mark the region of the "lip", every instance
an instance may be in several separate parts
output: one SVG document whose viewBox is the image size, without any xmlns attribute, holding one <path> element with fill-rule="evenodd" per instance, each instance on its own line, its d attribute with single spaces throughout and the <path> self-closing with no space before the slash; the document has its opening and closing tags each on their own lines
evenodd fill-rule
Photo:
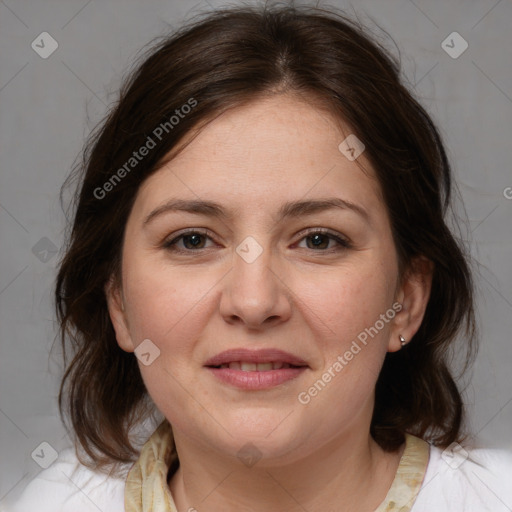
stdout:
<svg viewBox="0 0 512 512">
<path fill-rule="evenodd" d="M 204 366 L 210 371 L 212 375 L 224 383 L 245 390 L 262 390 L 274 387 L 296 378 L 310 367 L 303 359 L 290 353 L 274 348 L 255 350 L 251 350 L 243 348 L 237 348 L 224 351 L 207 360 Z M 218 368 L 218 366 L 235 362 L 256 363 L 287 363 L 293 367 L 260 371 L 244 371 L 240 369 Z"/>
<path fill-rule="evenodd" d="M 302 367 L 294 367 L 263 371 L 245 371 L 227 368 L 223 368 L 205 367 L 209 372 L 223 383 L 236 387 L 243 390 L 260 390 L 272 388 L 296 378 L 309 368 L 303 365 Z"/>
<path fill-rule="evenodd" d="M 294 366 L 307 367 L 308 365 L 304 360 L 290 353 L 277 349 L 271 348 L 267 349 L 251 350 L 244 348 L 237 348 L 224 351 L 207 360 L 204 365 L 208 367 L 217 366 L 228 363 L 240 361 L 252 363 L 261 363 L 278 362 L 287 363 Z"/>
</svg>

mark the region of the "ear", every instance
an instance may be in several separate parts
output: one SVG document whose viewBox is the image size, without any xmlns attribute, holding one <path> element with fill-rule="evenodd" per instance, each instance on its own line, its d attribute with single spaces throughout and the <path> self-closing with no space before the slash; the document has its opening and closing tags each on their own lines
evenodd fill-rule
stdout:
<svg viewBox="0 0 512 512">
<path fill-rule="evenodd" d="M 402 305 L 402 309 L 395 315 L 388 345 L 388 352 L 394 352 L 401 349 L 400 334 L 409 343 L 420 327 L 424 316 L 430 295 L 431 289 L 434 266 L 432 262 L 423 256 L 414 259 L 405 274 L 401 284 L 397 292 L 396 300 Z"/>
<path fill-rule="evenodd" d="M 115 331 L 117 342 L 121 349 L 127 352 L 134 352 L 135 347 L 132 341 L 130 334 L 128 322 L 125 310 L 124 299 L 121 287 L 112 276 L 104 287 L 108 307 L 109 315 Z"/>
</svg>

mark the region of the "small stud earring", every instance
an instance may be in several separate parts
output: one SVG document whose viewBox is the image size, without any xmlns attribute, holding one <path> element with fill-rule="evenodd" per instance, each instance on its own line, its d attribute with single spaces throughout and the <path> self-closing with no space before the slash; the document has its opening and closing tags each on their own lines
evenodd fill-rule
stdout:
<svg viewBox="0 0 512 512">
<path fill-rule="evenodd" d="M 400 333 L 399 338 L 401 344 L 401 348 L 403 348 L 407 343 L 404 337 L 403 337 Z"/>
</svg>

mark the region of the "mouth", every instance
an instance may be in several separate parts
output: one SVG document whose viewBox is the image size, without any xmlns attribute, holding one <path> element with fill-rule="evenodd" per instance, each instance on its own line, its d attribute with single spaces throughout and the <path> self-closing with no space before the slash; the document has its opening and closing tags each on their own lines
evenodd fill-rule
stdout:
<svg viewBox="0 0 512 512">
<path fill-rule="evenodd" d="M 224 351 L 207 360 L 204 366 L 219 368 L 228 368 L 245 371 L 268 371 L 291 367 L 303 367 L 308 365 L 303 359 L 291 353 L 275 348 L 269 348 L 256 350 L 243 348 L 237 348 Z"/>
<path fill-rule="evenodd" d="M 263 372 L 267 371 L 284 369 L 289 368 L 300 368 L 308 365 L 294 365 L 289 363 L 276 361 L 263 363 L 256 363 L 241 361 L 232 361 L 234 362 L 224 363 L 216 366 L 214 365 L 206 365 L 210 368 L 238 370 L 246 372 Z"/>
<path fill-rule="evenodd" d="M 296 378 L 309 368 L 308 364 L 298 356 L 276 349 L 251 350 L 245 349 L 233 349 L 221 353 L 208 360 L 204 366 L 208 369 L 215 378 L 224 384 L 244 390 L 261 390 L 275 387 Z"/>
</svg>

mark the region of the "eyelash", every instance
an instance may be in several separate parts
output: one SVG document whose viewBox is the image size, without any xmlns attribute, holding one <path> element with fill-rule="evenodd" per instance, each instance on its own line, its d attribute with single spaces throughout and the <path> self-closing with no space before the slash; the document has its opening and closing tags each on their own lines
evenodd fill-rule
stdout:
<svg viewBox="0 0 512 512">
<path fill-rule="evenodd" d="M 299 242 L 310 236 L 318 234 L 326 236 L 335 241 L 342 247 L 328 249 L 324 250 L 325 249 L 308 249 L 311 251 L 319 253 L 325 253 L 330 254 L 352 248 L 351 244 L 347 239 L 324 228 L 312 228 L 305 232 Z M 183 232 L 176 237 L 163 243 L 163 248 L 169 251 L 177 253 L 186 254 L 207 250 L 207 248 L 191 249 L 178 249 L 175 247 L 178 241 L 187 236 L 195 234 L 204 236 L 211 239 L 211 238 L 206 230 L 196 229 Z"/>
</svg>

